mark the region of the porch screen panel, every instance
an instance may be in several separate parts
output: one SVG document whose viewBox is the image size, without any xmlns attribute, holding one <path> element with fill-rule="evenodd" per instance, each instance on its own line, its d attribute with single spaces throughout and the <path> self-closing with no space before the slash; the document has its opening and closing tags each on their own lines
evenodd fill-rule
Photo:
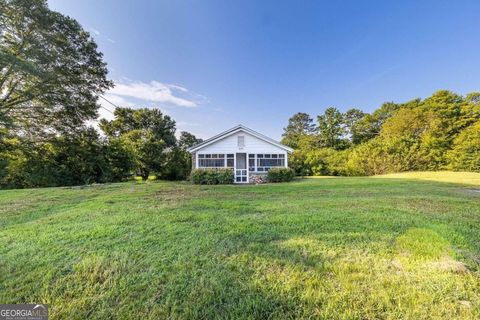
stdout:
<svg viewBox="0 0 480 320">
<path fill-rule="evenodd" d="M 227 164 L 226 166 L 230 168 L 233 168 L 234 166 L 234 154 L 227 154 Z"/>
<path fill-rule="evenodd" d="M 200 154 L 198 155 L 199 161 L 199 168 L 216 168 L 225 167 L 225 160 L 226 162 L 225 154 Z"/>
<path fill-rule="evenodd" d="M 261 172 L 265 172 L 269 170 L 270 168 L 275 167 L 285 167 L 285 155 L 283 154 L 258 154 L 257 157 L 257 171 Z"/>
<path fill-rule="evenodd" d="M 248 164 L 249 170 L 250 171 L 255 171 L 255 154 L 249 154 Z"/>
</svg>

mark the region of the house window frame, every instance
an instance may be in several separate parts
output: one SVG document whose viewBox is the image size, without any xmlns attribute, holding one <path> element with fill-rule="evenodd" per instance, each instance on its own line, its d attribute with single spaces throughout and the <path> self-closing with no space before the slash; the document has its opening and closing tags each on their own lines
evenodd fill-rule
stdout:
<svg viewBox="0 0 480 320">
<path fill-rule="evenodd" d="M 255 154 L 255 172 L 267 172 L 272 168 L 286 168 L 287 166 L 287 155 L 284 153 L 258 153 L 260 154 Z M 262 160 L 277 160 L 282 161 L 283 159 L 283 164 L 279 165 L 271 166 L 260 165 Z"/>
<path fill-rule="evenodd" d="M 249 153 L 248 156 L 248 171 L 251 172 L 257 172 L 257 154 L 253 153 Z M 253 160 L 254 163 L 253 166 L 250 166 L 250 160 Z M 250 169 L 253 168 L 253 170 Z"/>
<path fill-rule="evenodd" d="M 230 153 L 232 154 L 226 153 L 225 156 L 225 167 L 228 168 L 235 168 L 235 160 L 236 156 L 235 153 Z M 232 166 L 229 166 L 228 164 L 228 160 L 232 160 L 233 162 Z"/>
<path fill-rule="evenodd" d="M 288 167 L 288 153 L 246 153 L 247 160 L 247 166 L 248 172 L 257 173 L 266 173 L 270 168 L 279 167 Z M 196 153 L 196 168 L 231 168 L 236 169 L 236 153 Z M 211 166 L 209 167 L 201 166 L 202 159 L 217 160 L 223 160 L 223 166 Z M 277 166 L 260 166 L 260 160 L 270 160 L 275 159 L 283 160 L 283 165 Z M 250 166 L 250 160 L 254 160 L 254 167 Z M 233 159 L 233 166 L 228 166 L 229 159 L 231 163 Z M 211 157 L 215 155 L 217 157 Z M 276 157 L 272 158 L 272 155 Z M 222 158 L 218 156 L 224 156 Z"/>
<path fill-rule="evenodd" d="M 230 166 L 228 166 L 228 160 L 234 159 L 235 158 L 235 154 L 223 153 L 200 153 L 202 154 L 197 154 L 197 168 L 214 168 L 212 169 L 219 168 L 234 168 Z M 204 161 L 202 160 L 223 160 L 223 165 L 215 166 L 206 166 Z M 204 162 L 203 166 L 202 162 Z"/>
</svg>

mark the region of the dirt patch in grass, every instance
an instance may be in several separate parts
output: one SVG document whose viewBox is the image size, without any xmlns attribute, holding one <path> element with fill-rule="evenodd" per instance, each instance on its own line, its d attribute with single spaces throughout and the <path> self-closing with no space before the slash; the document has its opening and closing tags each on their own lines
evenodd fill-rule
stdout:
<svg viewBox="0 0 480 320">
<path fill-rule="evenodd" d="M 204 194 L 201 190 L 183 187 L 167 187 L 159 190 L 155 192 L 154 196 L 155 200 L 158 200 L 168 202 L 175 202 L 184 201 L 199 197 Z M 146 198 L 150 198 L 148 195 Z"/>
<path fill-rule="evenodd" d="M 428 267 L 435 270 L 448 272 L 461 273 L 465 273 L 469 270 L 468 269 L 467 265 L 459 261 L 454 260 L 450 257 L 445 257 L 437 261 L 431 262 L 427 264 L 427 268 Z"/>
<path fill-rule="evenodd" d="M 480 196 L 480 189 L 468 189 L 466 190 L 468 193 L 475 194 L 479 194 Z"/>
</svg>

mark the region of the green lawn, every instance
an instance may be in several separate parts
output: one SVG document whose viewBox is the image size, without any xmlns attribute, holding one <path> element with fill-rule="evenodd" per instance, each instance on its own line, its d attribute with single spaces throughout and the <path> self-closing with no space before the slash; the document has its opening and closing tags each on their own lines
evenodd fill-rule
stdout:
<svg viewBox="0 0 480 320">
<path fill-rule="evenodd" d="M 224 319 L 313 318 L 338 319 L 479 319 L 480 313 L 480 174 L 454 173 L 417 173 L 364 178 L 311 178 L 288 183 L 251 186 L 196 186 L 185 183 L 157 182 L 112 184 L 87 187 L 0 191 L 0 303 L 49 303 L 51 319 L 114 318 L 151 319 L 178 318 Z"/>
</svg>

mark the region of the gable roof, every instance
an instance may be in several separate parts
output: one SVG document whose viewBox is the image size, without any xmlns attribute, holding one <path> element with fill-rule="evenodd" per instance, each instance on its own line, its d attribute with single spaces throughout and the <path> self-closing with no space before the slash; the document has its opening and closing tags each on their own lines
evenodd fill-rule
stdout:
<svg viewBox="0 0 480 320">
<path fill-rule="evenodd" d="M 216 142 L 238 132 L 243 131 L 250 134 L 255 137 L 285 150 L 288 152 L 293 152 L 293 149 L 280 143 L 277 141 L 270 138 L 240 124 L 232 128 L 210 138 L 198 144 L 187 149 L 190 152 L 194 152 L 206 146 Z"/>
</svg>

